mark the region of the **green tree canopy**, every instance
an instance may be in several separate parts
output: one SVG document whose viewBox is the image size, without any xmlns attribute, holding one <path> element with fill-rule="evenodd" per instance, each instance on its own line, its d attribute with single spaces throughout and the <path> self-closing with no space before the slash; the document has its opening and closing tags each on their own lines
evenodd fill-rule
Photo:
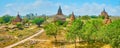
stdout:
<svg viewBox="0 0 120 48">
<path fill-rule="evenodd" d="M 56 39 L 54 40 L 57 41 L 56 37 L 58 33 L 59 27 L 53 23 L 49 23 L 51 24 L 46 25 L 44 28 L 46 32 L 46 35 L 51 36 L 52 36 Z"/>
<path fill-rule="evenodd" d="M 0 24 L 4 23 L 4 22 L 1 16 L 0 18 Z"/>
<path fill-rule="evenodd" d="M 11 21 L 12 20 L 12 16 L 8 15 L 4 15 L 3 17 L 2 15 L 2 21 L 3 19 L 4 23 L 7 23 Z"/>
<path fill-rule="evenodd" d="M 36 20 L 35 18 L 33 22 L 37 25 L 38 25 L 39 28 L 40 26 L 44 21 L 44 18 L 36 18 Z"/>
<path fill-rule="evenodd" d="M 79 36 L 79 32 L 80 34 L 79 30 L 81 30 L 83 25 L 83 23 L 80 19 L 76 19 L 73 23 L 68 29 L 68 31 L 66 35 L 67 40 L 69 40 L 74 41 L 75 45 L 75 48 L 76 48 L 76 40 Z"/>
<path fill-rule="evenodd" d="M 120 47 L 120 20 L 115 20 L 117 21 L 114 21 L 110 24 L 106 26 L 99 31 L 101 34 L 102 35 L 98 35 L 99 38 L 103 38 L 102 39 L 103 42 L 111 44 L 114 48 L 116 48 Z"/>
<path fill-rule="evenodd" d="M 86 15 L 85 16 L 81 16 L 81 19 L 85 20 L 89 20 L 90 18 L 90 16 Z"/>
</svg>

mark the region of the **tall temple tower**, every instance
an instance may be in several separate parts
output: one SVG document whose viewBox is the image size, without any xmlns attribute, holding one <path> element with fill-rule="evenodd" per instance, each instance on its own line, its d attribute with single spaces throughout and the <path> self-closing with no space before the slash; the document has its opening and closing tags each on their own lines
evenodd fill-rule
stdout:
<svg viewBox="0 0 120 48">
<path fill-rule="evenodd" d="M 57 13 L 57 15 L 63 15 L 62 10 L 60 5 Z"/>
<path fill-rule="evenodd" d="M 104 24 L 108 24 L 112 22 L 111 19 L 110 19 L 108 14 L 105 10 L 105 9 L 101 12 L 101 16 L 104 16 Z"/>
<path fill-rule="evenodd" d="M 75 20 L 75 16 L 73 11 L 70 17 L 70 22 L 73 22 Z"/>
<path fill-rule="evenodd" d="M 54 21 L 61 20 L 62 21 L 66 21 L 66 19 L 62 12 L 61 6 L 60 5 L 57 13 L 54 17 Z"/>
<path fill-rule="evenodd" d="M 12 24 L 17 24 L 18 22 L 22 22 L 22 19 L 21 19 L 18 11 L 17 17 L 12 21 Z"/>
<path fill-rule="evenodd" d="M 20 18 L 19 11 L 15 20 L 17 22 L 21 22 L 23 20 Z"/>
<path fill-rule="evenodd" d="M 104 18 L 109 19 L 109 15 L 108 14 L 105 10 L 104 8 L 102 12 L 101 11 L 101 16 L 104 16 Z"/>
</svg>

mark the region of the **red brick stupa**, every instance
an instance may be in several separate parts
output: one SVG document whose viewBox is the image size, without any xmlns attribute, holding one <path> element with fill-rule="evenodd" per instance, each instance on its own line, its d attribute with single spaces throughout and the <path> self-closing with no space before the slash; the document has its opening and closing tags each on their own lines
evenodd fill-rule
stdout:
<svg viewBox="0 0 120 48">
<path fill-rule="evenodd" d="M 70 17 L 70 22 L 73 22 L 75 20 L 75 16 L 73 11 Z"/>
<path fill-rule="evenodd" d="M 18 22 L 22 22 L 22 19 L 20 17 L 19 13 L 18 13 L 16 18 L 12 21 L 12 24 L 17 24 Z"/>
<path fill-rule="evenodd" d="M 104 24 L 108 24 L 112 22 L 111 19 L 110 19 L 108 14 L 105 10 L 105 9 L 101 12 L 101 16 L 105 17 L 104 18 Z"/>
<path fill-rule="evenodd" d="M 60 5 L 57 13 L 54 18 L 54 21 L 61 20 L 62 21 L 66 21 L 66 19 L 62 12 L 61 6 Z"/>
</svg>

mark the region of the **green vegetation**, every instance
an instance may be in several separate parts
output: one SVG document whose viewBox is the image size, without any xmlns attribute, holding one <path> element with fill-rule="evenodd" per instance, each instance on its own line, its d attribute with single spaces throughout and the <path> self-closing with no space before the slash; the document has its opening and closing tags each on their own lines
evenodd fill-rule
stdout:
<svg viewBox="0 0 120 48">
<path fill-rule="evenodd" d="M 32 21 L 37 25 L 38 25 L 39 28 L 40 26 L 44 21 L 46 19 L 42 18 L 36 18 Z"/>
<path fill-rule="evenodd" d="M 98 17 L 104 19 L 105 17 L 104 16 L 100 16 Z"/>
<path fill-rule="evenodd" d="M 89 20 L 90 18 L 90 16 L 86 15 L 84 16 L 82 16 L 81 19 L 84 20 Z"/>
<path fill-rule="evenodd" d="M 1 16 L 0 18 L 0 24 L 3 24 L 4 22 Z"/>
<path fill-rule="evenodd" d="M 9 15 L 5 15 L 3 16 L 2 17 L 2 21 L 1 19 L 2 22 L 7 23 L 11 21 L 13 17 Z"/>
<path fill-rule="evenodd" d="M 120 40 L 119 42 L 120 38 L 120 20 L 117 20 L 112 23 L 108 25 L 103 27 L 99 32 L 101 32 L 101 34 L 97 36 L 100 38 L 102 38 L 102 42 L 107 43 L 105 44 L 110 44 L 115 48 L 119 48 L 120 46 Z"/>
<path fill-rule="evenodd" d="M 46 26 L 44 28 L 46 32 L 46 35 L 51 36 L 52 36 L 56 39 L 54 40 L 57 41 L 57 37 L 56 37 L 58 34 L 59 29 L 58 26 L 52 23 L 51 23 Z"/>
<path fill-rule="evenodd" d="M 93 18 L 98 18 L 98 16 L 92 15 L 92 16 L 89 17 Z"/>
<path fill-rule="evenodd" d="M 79 29 L 80 30 L 81 30 L 83 25 L 83 23 L 80 19 L 76 19 L 78 20 L 74 20 L 76 21 L 74 22 L 73 23 L 68 29 L 68 33 L 66 34 L 66 38 L 69 40 L 73 40 L 75 43 L 75 48 L 76 48 L 76 42 L 77 38 L 80 38 L 79 34 L 80 35 Z"/>
<path fill-rule="evenodd" d="M 66 39 L 69 41 L 67 42 L 74 42 L 75 44 L 75 48 L 79 45 L 76 44 L 78 44 L 79 41 L 79 44 L 81 44 L 83 42 L 87 43 L 89 45 L 94 45 L 99 43 L 103 45 L 100 45 L 102 46 L 106 44 L 111 45 L 111 46 L 116 48 L 120 47 L 120 43 L 119 41 L 120 39 L 119 34 L 120 32 L 119 31 L 120 27 L 119 29 L 120 20 L 116 20 L 112 22 L 114 23 L 108 24 L 103 24 L 103 19 L 99 18 L 95 16 L 90 16 L 92 17 L 86 16 L 82 16 L 82 17 L 75 20 L 71 25 L 72 26 L 65 26 L 63 27 L 68 29 L 63 31 L 67 31 L 63 33 L 65 34 L 64 38 L 66 35 Z M 59 30 L 61 29 L 57 30 L 57 28 L 60 28 L 63 26 L 59 27 L 61 26 L 57 27 L 56 25 L 52 24 L 48 24 L 46 28 L 45 27 L 46 33 L 46 34 L 55 35 L 56 36 L 57 34 L 58 36 L 57 31 L 61 31 Z M 57 22 L 57 25 L 61 25 L 61 22 Z M 99 47 L 99 46 L 95 46 L 98 47 Z M 78 41 L 76 40 L 80 40 Z"/>
<path fill-rule="evenodd" d="M 87 44 L 93 44 L 98 42 L 101 43 L 107 44 L 111 44 L 112 47 L 116 48 L 120 47 L 120 40 L 119 42 L 120 38 L 119 36 L 120 34 L 120 27 L 119 29 L 120 20 L 117 20 L 110 24 L 106 25 L 102 23 L 102 20 L 98 19 L 94 20 L 90 20 L 86 21 L 83 25 L 78 24 L 80 25 L 76 24 L 73 23 L 71 27 L 69 27 L 69 32 L 68 30 L 67 39 L 68 37 L 71 38 L 73 40 L 75 40 L 80 38 L 84 41 L 89 43 Z M 82 22 L 77 22 L 80 23 Z M 77 35 L 78 33 L 78 37 Z"/>
<path fill-rule="evenodd" d="M 104 21 L 103 17 L 94 16 L 93 14 L 93 16 L 89 16 L 87 15 L 76 18 L 74 22 L 73 20 L 73 23 L 69 24 L 69 21 L 63 22 L 59 20 L 53 23 L 53 22 L 51 23 L 50 21 L 50 23 L 46 21 L 48 18 L 52 18 L 48 16 L 46 20 L 46 17 L 32 18 L 34 16 L 29 17 L 29 19 L 27 18 L 23 18 L 23 22 L 21 24 L 21 22 L 16 24 L 14 28 L 8 26 L 11 26 L 11 24 L 9 24 L 13 18 L 9 15 L 4 15 L 6 16 L 0 17 L 0 23 L 3 25 L 0 25 L 1 28 L 0 29 L 1 33 L 0 31 L 0 47 L 4 48 L 2 47 L 9 45 L 26 38 L 36 33 L 36 31 L 40 30 L 40 25 L 42 24 L 44 28 L 45 32 L 44 31 L 41 35 L 37 36 L 34 38 L 33 39 L 39 40 L 40 38 L 40 41 L 31 41 L 31 40 L 17 46 L 17 47 L 22 46 L 27 46 L 28 48 L 39 47 L 37 46 L 44 48 L 48 48 L 47 44 L 48 45 L 51 45 L 49 46 L 50 48 L 55 46 L 58 45 L 57 47 L 64 46 L 66 46 L 66 48 L 83 48 L 81 47 L 89 48 L 87 47 L 94 48 L 92 47 L 98 48 L 102 47 L 106 45 L 110 45 L 108 46 L 115 48 L 119 48 L 120 46 L 120 19 L 115 19 L 111 17 L 111 18 L 115 20 L 112 20 L 112 23 L 108 24 L 103 24 L 103 19 Z M 28 28 L 24 27 L 26 24 L 30 26 Z M 52 44 L 54 43 L 51 41 L 55 41 L 56 44 Z M 41 40 L 45 40 L 46 41 L 41 41 Z M 8 23 L 7 25 L 5 24 Z M 35 26 L 37 25 L 38 27 Z M 29 25 L 30 24 L 32 25 Z M 43 46 L 45 47 L 42 47 Z"/>
<path fill-rule="evenodd" d="M 24 30 L 23 29 L 22 27 L 23 27 L 21 23 L 18 22 L 16 25 L 18 29 L 19 28 L 20 30 Z"/>
<path fill-rule="evenodd" d="M 66 22 L 60 21 L 62 20 L 58 20 L 54 23 L 57 25 L 62 25 Z"/>
</svg>

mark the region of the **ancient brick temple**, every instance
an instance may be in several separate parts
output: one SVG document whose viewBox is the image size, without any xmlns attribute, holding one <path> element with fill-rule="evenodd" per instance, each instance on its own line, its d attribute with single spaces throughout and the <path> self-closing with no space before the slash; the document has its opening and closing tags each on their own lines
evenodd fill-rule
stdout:
<svg viewBox="0 0 120 48">
<path fill-rule="evenodd" d="M 20 17 L 19 13 L 18 13 L 16 18 L 12 21 L 12 24 L 17 24 L 18 22 L 22 22 L 22 19 Z"/>
<path fill-rule="evenodd" d="M 107 12 L 106 13 L 105 8 L 101 13 L 100 17 L 101 16 L 102 16 L 107 19 L 108 17 L 109 19 L 109 16 Z"/>
<path fill-rule="evenodd" d="M 70 17 L 70 22 L 73 22 L 75 20 L 75 16 L 73 11 Z"/>
<path fill-rule="evenodd" d="M 57 13 L 54 18 L 54 21 L 61 20 L 62 21 L 66 21 L 66 19 L 62 12 L 61 6 L 60 5 Z"/>
<path fill-rule="evenodd" d="M 111 19 L 110 19 L 108 14 L 105 10 L 105 9 L 101 12 L 101 16 L 105 17 L 104 18 L 104 24 L 108 24 L 112 22 Z"/>
</svg>

